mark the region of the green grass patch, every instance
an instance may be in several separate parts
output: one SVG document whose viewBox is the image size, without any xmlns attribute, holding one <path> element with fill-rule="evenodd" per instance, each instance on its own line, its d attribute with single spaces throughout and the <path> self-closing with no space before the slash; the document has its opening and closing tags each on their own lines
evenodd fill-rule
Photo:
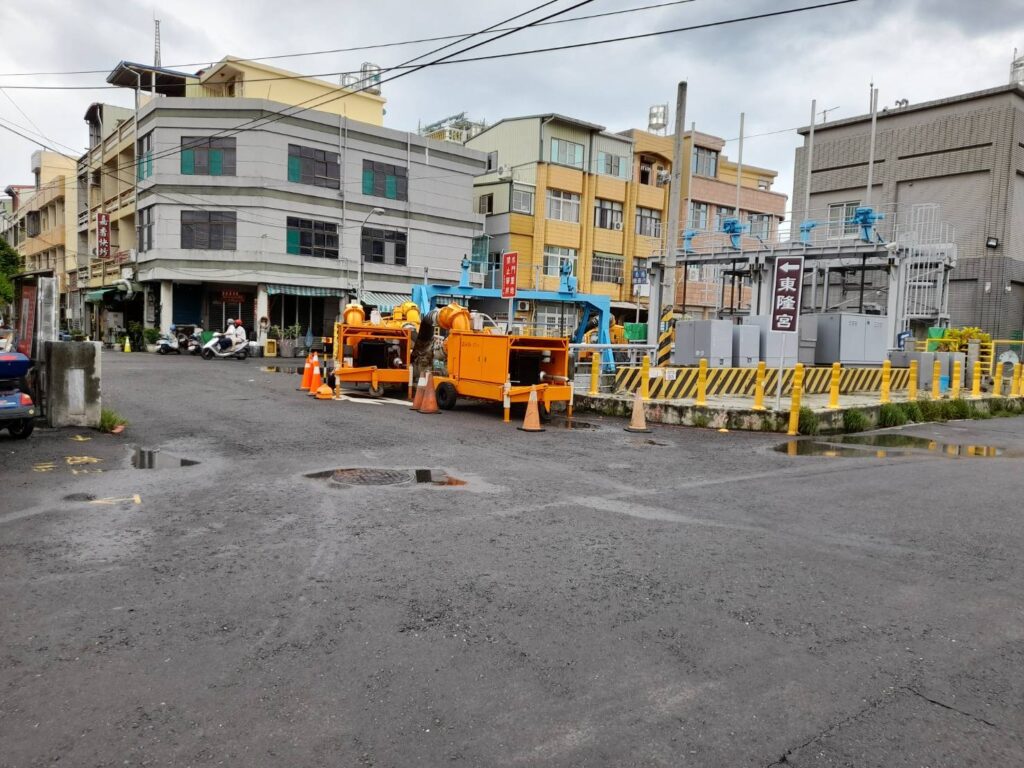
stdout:
<svg viewBox="0 0 1024 768">
<path fill-rule="evenodd" d="M 693 426 L 700 428 L 707 428 L 710 423 L 710 418 L 708 414 L 704 413 L 696 413 L 693 418 Z"/>
<path fill-rule="evenodd" d="M 945 418 L 949 420 L 971 419 L 974 415 L 974 410 L 970 403 L 962 399 L 956 399 L 943 402 L 943 413 Z"/>
<path fill-rule="evenodd" d="M 109 433 L 119 426 L 127 426 L 129 422 L 112 409 L 102 408 L 99 429 L 100 431 Z"/>
<path fill-rule="evenodd" d="M 907 417 L 903 410 L 898 404 L 888 403 L 880 407 L 878 418 L 878 426 L 882 428 L 886 428 L 903 426 L 907 421 Z"/>
<path fill-rule="evenodd" d="M 924 400 L 926 401 L 920 401 L 919 406 L 922 414 L 923 420 L 928 422 L 941 421 L 945 420 L 944 407 L 943 401 Z"/>
<path fill-rule="evenodd" d="M 920 404 L 916 401 L 907 401 L 899 404 L 899 407 L 903 412 L 908 422 L 920 423 L 925 420 L 922 411 Z"/>
<path fill-rule="evenodd" d="M 858 409 L 853 408 L 843 412 L 843 430 L 848 433 L 862 432 L 869 427 L 869 421 L 865 413 Z"/>
<path fill-rule="evenodd" d="M 810 408 L 805 407 L 801 407 L 799 414 L 799 423 L 798 430 L 801 435 L 817 435 L 820 431 L 820 423 L 818 415 L 813 412 Z"/>
</svg>

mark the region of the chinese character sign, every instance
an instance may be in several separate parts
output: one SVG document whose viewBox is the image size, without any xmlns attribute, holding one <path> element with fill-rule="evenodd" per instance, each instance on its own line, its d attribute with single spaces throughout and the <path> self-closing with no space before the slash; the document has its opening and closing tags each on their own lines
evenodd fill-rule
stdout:
<svg viewBox="0 0 1024 768">
<path fill-rule="evenodd" d="M 796 333 L 800 311 L 803 276 L 803 256 L 781 256 L 776 259 L 771 304 L 771 331 L 787 333 Z"/>
<path fill-rule="evenodd" d="M 97 257 L 102 260 L 108 259 L 110 255 L 110 217 L 108 213 L 97 213 Z"/>
<path fill-rule="evenodd" d="M 518 252 L 506 252 L 502 254 L 502 285 L 501 298 L 510 299 L 515 298 L 517 285 Z"/>
</svg>

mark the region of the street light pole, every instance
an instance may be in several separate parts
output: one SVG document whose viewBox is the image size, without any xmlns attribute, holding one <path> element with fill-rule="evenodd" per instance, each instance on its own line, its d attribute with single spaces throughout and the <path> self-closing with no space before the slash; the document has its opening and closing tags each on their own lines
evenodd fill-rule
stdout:
<svg viewBox="0 0 1024 768">
<path fill-rule="evenodd" d="M 362 303 L 364 288 L 364 278 L 363 257 L 360 251 L 358 255 L 357 292 L 356 299 L 358 303 Z M 365 217 L 360 227 L 360 231 L 364 228 L 370 217 L 374 215 L 382 215 L 386 213 L 385 209 L 378 207 L 374 207 Z"/>
</svg>

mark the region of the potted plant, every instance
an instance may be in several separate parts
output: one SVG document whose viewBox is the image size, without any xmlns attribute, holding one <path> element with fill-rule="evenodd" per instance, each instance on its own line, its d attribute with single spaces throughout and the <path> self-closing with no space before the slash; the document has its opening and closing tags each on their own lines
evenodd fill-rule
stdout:
<svg viewBox="0 0 1024 768">
<path fill-rule="evenodd" d="M 160 336 L 160 331 L 156 328 L 146 328 L 143 332 L 145 343 L 145 348 L 148 353 L 155 353 L 158 348 L 158 343 Z"/>
<path fill-rule="evenodd" d="M 282 332 L 281 326 L 276 325 L 271 325 L 267 328 L 266 337 L 268 341 L 273 340 L 274 344 L 274 356 L 282 356 L 281 346 Z"/>
<path fill-rule="evenodd" d="M 302 329 L 300 323 L 284 327 L 281 333 L 281 340 L 280 345 L 282 357 L 294 357 L 298 339 L 299 339 Z"/>
</svg>

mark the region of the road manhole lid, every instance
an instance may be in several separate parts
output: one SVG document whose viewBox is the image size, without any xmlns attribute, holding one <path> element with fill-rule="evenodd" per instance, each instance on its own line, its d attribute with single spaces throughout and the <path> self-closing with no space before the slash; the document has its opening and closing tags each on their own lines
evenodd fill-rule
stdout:
<svg viewBox="0 0 1024 768">
<path fill-rule="evenodd" d="M 333 482 L 346 485 L 392 485 L 407 482 L 413 479 L 413 473 L 409 470 L 382 469 L 376 468 L 341 468 L 331 471 L 330 478 Z"/>
<path fill-rule="evenodd" d="M 439 486 L 458 486 L 467 484 L 463 480 L 450 476 L 444 470 L 427 469 L 377 468 L 363 467 L 348 467 L 316 472 L 305 475 L 310 478 L 326 480 L 343 486 L 385 486 L 412 483 Z"/>
</svg>

